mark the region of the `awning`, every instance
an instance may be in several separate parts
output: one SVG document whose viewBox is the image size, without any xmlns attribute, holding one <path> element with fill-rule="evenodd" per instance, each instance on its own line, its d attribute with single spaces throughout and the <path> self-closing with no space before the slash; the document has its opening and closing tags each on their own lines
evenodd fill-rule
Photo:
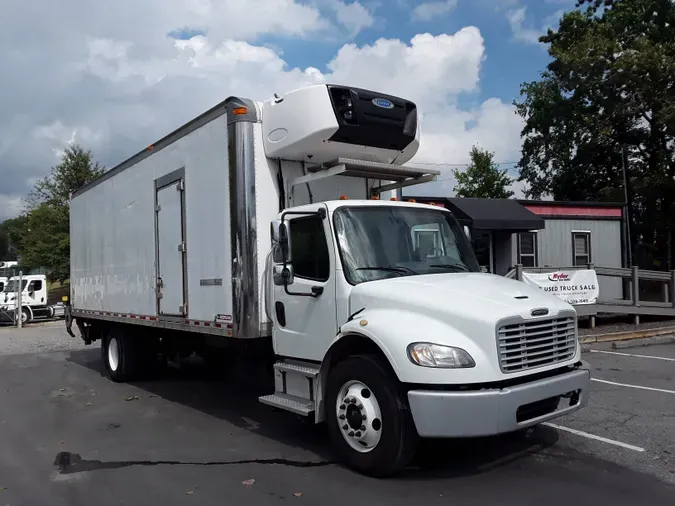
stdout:
<svg viewBox="0 0 675 506">
<path fill-rule="evenodd" d="M 405 196 L 404 199 L 414 199 L 418 202 L 433 203 L 448 208 L 462 225 L 466 225 L 474 229 L 516 231 L 539 230 L 545 229 L 545 220 L 541 217 L 527 209 L 516 200 L 510 199 L 464 198 L 422 197 Z"/>
<path fill-rule="evenodd" d="M 503 230 L 545 230 L 545 220 L 527 209 L 515 200 L 509 199 L 463 198 L 449 198 L 448 202 L 450 210 L 462 221 L 470 221 L 472 229 Z"/>
</svg>

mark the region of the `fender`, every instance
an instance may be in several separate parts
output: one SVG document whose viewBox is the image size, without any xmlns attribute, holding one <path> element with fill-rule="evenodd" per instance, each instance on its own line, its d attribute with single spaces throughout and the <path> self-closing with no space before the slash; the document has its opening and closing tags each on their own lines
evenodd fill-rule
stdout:
<svg viewBox="0 0 675 506">
<path fill-rule="evenodd" d="M 422 384 L 460 384 L 484 382 L 486 376 L 500 375 L 496 359 L 496 337 L 489 336 L 495 343 L 493 351 L 494 357 L 489 355 L 474 341 L 447 323 L 437 319 L 414 312 L 397 309 L 377 308 L 370 310 L 366 308 L 340 327 L 339 332 L 331 343 L 322 362 L 319 375 L 320 384 L 316 396 L 317 403 L 316 422 L 323 421 L 324 417 L 323 395 L 325 391 L 326 381 L 332 363 L 331 356 L 340 340 L 348 336 L 360 336 L 367 339 L 379 348 L 388 361 L 398 380 L 403 383 Z M 477 366 L 470 369 L 437 369 L 419 366 L 408 359 L 407 346 L 411 343 L 420 341 L 459 347 L 467 351 L 473 358 Z"/>
<path fill-rule="evenodd" d="M 27 308 L 29 313 L 29 316 L 28 321 L 33 320 L 34 318 L 34 314 L 32 309 L 31 306 L 27 305 L 23 305 L 22 308 Z"/>
</svg>

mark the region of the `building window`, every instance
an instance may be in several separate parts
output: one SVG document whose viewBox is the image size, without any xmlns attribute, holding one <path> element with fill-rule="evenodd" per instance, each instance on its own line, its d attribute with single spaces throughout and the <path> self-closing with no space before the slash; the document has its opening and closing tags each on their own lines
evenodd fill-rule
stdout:
<svg viewBox="0 0 675 506">
<path fill-rule="evenodd" d="M 525 267 L 536 267 L 538 262 L 537 255 L 537 240 L 536 233 L 532 232 L 524 232 L 518 234 L 518 263 Z"/>
<path fill-rule="evenodd" d="M 584 266 L 592 263 L 591 250 L 591 233 L 587 231 L 572 231 L 573 251 L 573 266 Z"/>
<path fill-rule="evenodd" d="M 291 240 L 291 256 L 295 276 L 318 281 L 325 281 L 329 280 L 330 268 L 329 252 L 322 218 L 318 216 L 309 216 L 290 220 Z"/>
</svg>

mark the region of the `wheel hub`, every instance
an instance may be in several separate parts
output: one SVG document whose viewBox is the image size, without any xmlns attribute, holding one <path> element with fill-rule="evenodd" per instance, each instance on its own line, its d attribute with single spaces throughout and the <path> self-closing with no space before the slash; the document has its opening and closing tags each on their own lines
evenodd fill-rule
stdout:
<svg viewBox="0 0 675 506">
<path fill-rule="evenodd" d="M 116 338 L 112 337 L 108 344 L 108 360 L 111 371 L 116 371 L 119 365 L 119 345 Z"/>
<path fill-rule="evenodd" d="M 357 381 L 349 381 L 343 385 L 338 394 L 336 401 L 336 413 L 338 425 L 340 427 L 342 436 L 353 449 L 362 453 L 368 452 L 375 448 L 381 439 L 381 430 L 382 426 L 380 406 L 374 394 L 365 384 Z"/>
</svg>

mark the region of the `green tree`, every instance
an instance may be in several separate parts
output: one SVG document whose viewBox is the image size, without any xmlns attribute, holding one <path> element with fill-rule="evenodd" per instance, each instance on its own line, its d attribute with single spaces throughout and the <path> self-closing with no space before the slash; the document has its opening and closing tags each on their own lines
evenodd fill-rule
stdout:
<svg viewBox="0 0 675 506">
<path fill-rule="evenodd" d="M 26 226 L 26 216 L 22 215 L 15 218 L 6 220 L 0 224 L 0 260 L 16 260 L 21 253 L 24 234 Z"/>
<path fill-rule="evenodd" d="M 471 162 L 465 171 L 461 172 L 455 168 L 453 171 L 457 184 L 454 189 L 456 196 L 461 197 L 488 198 L 510 198 L 515 193 L 507 188 L 512 184 L 513 179 L 508 176 L 506 170 L 500 171 L 497 165 L 493 160 L 495 154 L 474 146 L 470 152 Z"/>
<path fill-rule="evenodd" d="M 44 267 L 48 270 L 50 279 L 64 282 L 69 276 L 69 257 L 70 249 L 69 226 L 70 194 L 84 185 L 102 175 L 104 171 L 103 167 L 93 160 L 91 152 L 74 145 L 66 148 L 59 164 L 51 169 L 50 174 L 36 184 L 34 190 L 28 195 L 21 249 L 21 263 L 28 267 Z"/>
<path fill-rule="evenodd" d="M 514 103 L 525 121 L 519 180 L 529 183 L 528 195 L 537 198 L 547 194 L 562 200 L 624 201 L 623 165 L 627 168 L 627 183 L 631 206 L 633 244 L 640 242 L 645 250 L 665 252 L 671 235 L 670 225 L 675 217 L 675 4 L 669 0 L 578 0 L 577 9 L 564 15 L 556 31 L 551 30 L 539 40 L 547 45 L 552 60 L 539 80 L 522 84 L 521 100 Z"/>
</svg>

